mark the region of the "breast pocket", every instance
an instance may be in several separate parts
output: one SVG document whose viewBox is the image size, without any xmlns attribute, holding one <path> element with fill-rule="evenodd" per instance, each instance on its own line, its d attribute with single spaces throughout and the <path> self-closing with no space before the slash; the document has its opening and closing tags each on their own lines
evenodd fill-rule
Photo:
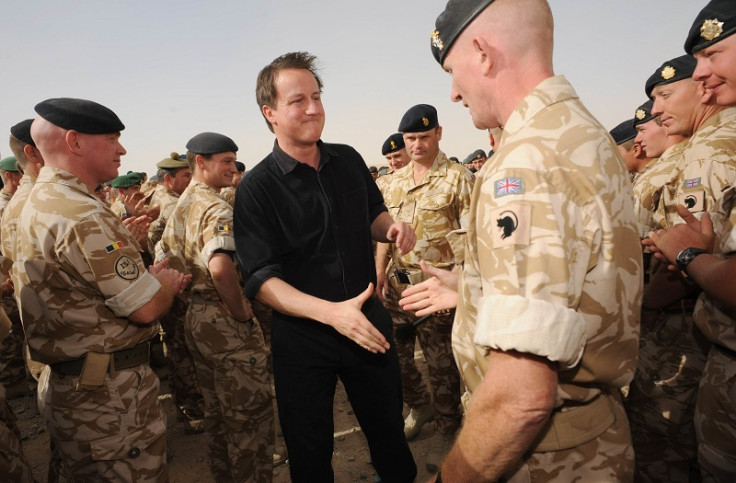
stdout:
<svg viewBox="0 0 736 483">
<path fill-rule="evenodd" d="M 455 213 L 454 204 L 454 196 L 450 193 L 442 193 L 422 197 L 417 200 L 417 226 L 423 233 L 422 238 L 429 240 L 444 239 L 445 235 L 450 231 L 459 228 L 459 224 Z"/>
</svg>

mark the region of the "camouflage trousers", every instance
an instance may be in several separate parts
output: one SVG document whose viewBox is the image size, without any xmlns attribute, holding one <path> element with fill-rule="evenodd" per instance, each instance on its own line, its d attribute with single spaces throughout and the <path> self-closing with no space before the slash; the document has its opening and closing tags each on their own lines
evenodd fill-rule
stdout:
<svg viewBox="0 0 736 483">
<path fill-rule="evenodd" d="M 242 482 L 247 481 L 266 482 L 272 480 L 274 443 L 274 414 L 267 363 L 268 352 L 265 347 L 259 324 L 240 323 L 229 317 L 220 301 L 206 301 L 196 295 L 187 312 L 185 327 L 187 344 L 193 356 L 205 405 L 205 431 L 207 435 L 209 463 L 216 482 Z"/>
<path fill-rule="evenodd" d="M 0 475 L 2 475 L 3 481 L 23 483 L 29 483 L 34 481 L 31 468 L 23 452 L 20 433 L 16 425 L 16 419 L 11 409 L 7 404 L 4 397 L 4 391 L 0 387 Z"/>
<path fill-rule="evenodd" d="M 161 338 L 164 345 L 164 350 L 168 361 L 173 399 L 181 412 L 189 419 L 202 419 L 204 415 L 204 402 L 200 389 L 193 357 L 186 346 L 185 337 L 184 322 L 188 305 L 177 298 L 168 313 L 160 319 L 161 331 Z"/>
<path fill-rule="evenodd" d="M 39 384 L 39 409 L 46 423 L 50 436 L 61 460 L 59 472 L 73 481 L 86 482 L 111 481 L 143 482 L 156 481 L 168 481 L 166 457 L 166 423 L 164 414 L 158 400 L 159 388 L 159 379 L 147 363 L 107 375 L 103 385 L 95 390 L 76 389 L 80 377 L 51 373 L 47 382 Z"/>
<path fill-rule="evenodd" d="M 695 326 L 691 315 L 680 313 L 644 313 L 642 319 L 642 332 L 637 370 L 631 384 L 626 406 L 631 426 L 633 444 L 636 456 L 636 481 L 689 482 L 691 471 L 697 472 L 697 448 L 693 418 L 698 388 L 710 344 Z"/>
<path fill-rule="evenodd" d="M 435 428 L 438 433 L 449 435 L 455 434 L 459 430 L 462 419 L 460 377 L 452 351 L 451 336 L 454 311 L 450 313 L 435 315 L 417 327 L 413 335 L 404 341 L 394 336 L 400 365 L 404 402 L 411 408 L 417 408 L 431 403 L 434 411 Z M 406 286 L 391 283 L 386 298 L 386 308 L 391 314 L 395 335 L 397 327 L 412 322 L 418 318 L 412 314 L 403 311 L 398 304 L 401 292 Z M 426 360 L 429 385 L 431 389 L 431 399 L 424 379 L 416 364 L 414 355 L 417 338 Z"/>
<path fill-rule="evenodd" d="M 26 369 L 25 358 L 23 353 L 24 337 L 24 333 L 17 304 L 14 297 L 2 297 L 2 305 L 12 324 L 12 331 L 0 344 L 0 383 L 7 387 L 27 381 L 32 381 L 32 378 Z"/>
<path fill-rule="evenodd" d="M 698 442 L 698 459 L 701 469 L 703 481 L 714 482 L 734 481 L 736 477 L 736 353 L 723 351 L 720 346 L 715 345 L 710 351 L 699 389 L 695 413 L 695 426 Z"/>
<path fill-rule="evenodd" d="M 629 425 L 621 402 L 617 398 L 613 400 L 615 420 L 611 426 L 598 437 L 569 449 L 547 452 L 535 452 L 524 459 L 516 469 L 501 481 L 513 483 L 542 482 L 631 482 L 634 478 L 634 453 L 631 443 Z"/>
</svg>

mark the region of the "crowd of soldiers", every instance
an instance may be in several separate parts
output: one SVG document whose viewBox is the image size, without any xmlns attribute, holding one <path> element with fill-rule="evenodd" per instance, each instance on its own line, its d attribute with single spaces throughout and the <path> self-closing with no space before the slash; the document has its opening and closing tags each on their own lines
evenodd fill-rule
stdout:
<svg viewBox="0 0 736 483">
<path fill-rule="evenodd" d="M 488 130 L 491 152 L 478 149 L 459 162 L 439 149 L 443 131 L 436 108 L 426 103 L 409 108 L 381 148 L 390 168 L 379 177 L 350 146 L 323 143 L 322 83 L 310 54 L 296 51 L 277 58 L 259 73 L 255 97 L 276 140 L 273 152 L 247 174 L 237 159 L 238 146 L 226 135 L 204 131 L 188 140 L 185 157 L 175 153 L 158 163 L 155 177 L 135 172 L 119 175 L 122 122 L 113 111 L 91 100 L 52 98 L 35 105 L 36 116 L 11 127 L 11 157 L 0 161 L 0 246 L 2 250 L 1 375 L 10 397 L 34 391 L 50 435 L 49 481 L 167 481 L 165 419 L 158 397 L 160 381 L 149 365 L 152 337 L 160 337 L 166 349 L 173 395 L 187 433 L 206 432 L 209 467 L 215 481 L 270 481 L 275 461 L 273 395 L 274 390 L 293 481 L 332 481 L 332 408 L 336 380 L 341 379 L 368 443 L 377 481 L 413 481 L 418 470 L 407 444 L 432 420 L 435 429 L 425 466 L 436 481 L 726 481 L 736 478 L 736 291 L 734 283 L 736 161 L 736 2 L 712 0 L 699 14 L 686 38 L 685 55 L 659 63 L 642 87 L 647 100 L 608 134 L 583 106 L 571 85 L 552 69 L 552 15 L 545 0 L 450 0 L 431 33 L 431 52 L 441 67 L 452 74 L 452 99 L 469 107 L 476 128 Z M 0 389 L 0 468 L 10 481 L 34 481 L 4 390 Z M 427 362 L 426 381 L 415 362 L 417 344 Z"/>
</svg>

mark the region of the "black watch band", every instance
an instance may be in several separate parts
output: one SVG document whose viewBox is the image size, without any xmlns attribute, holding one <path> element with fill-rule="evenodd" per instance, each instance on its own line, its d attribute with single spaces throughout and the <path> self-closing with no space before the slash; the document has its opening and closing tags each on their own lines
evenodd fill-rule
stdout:
<svg viewBox="0 0 736 483">
<path fill-rule="evenodd" d="M 680 251 L 676 257 L 676 262 L 678 269 L 683 272 L 687 273 L 687 268 L 690 263 L 699 255 L 707 252 L 707 250 L 701 248 L 693 247 L 689 247 Z"/>
</svg>

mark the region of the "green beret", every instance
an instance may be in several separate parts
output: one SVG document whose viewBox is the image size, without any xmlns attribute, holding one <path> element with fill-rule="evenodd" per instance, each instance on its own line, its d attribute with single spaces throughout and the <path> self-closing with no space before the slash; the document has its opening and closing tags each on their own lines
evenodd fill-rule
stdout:
<svg viewBox="0 0 736 483">
<path fill-rule="evenodd" d="M 55 98 L 43 101 L 35 106 L 35 111 L 47 121 L 61 128 L 88 134 L 106 134 L 122 131 L 125 127 L 118 117 L 112 110 L 93 101 L 71 98 Z"/>
<path fill-rule="evenodd" d="M 16 156 L 10 156 L 0 160 L 0 170 L 8 172 L 18 172 L 16 164 Z"/>
<path fill-rule="evenodd" d="M 481 149 L 478 149 L 471 154 L 471 159 L 474 160 L 486 159 L 487 157 L 485 151 Z"/>
<path fill-rule="evenodd" d="M 684 79 L 691 78 L 697 64 L 696 60 L 690 55 L 684 55 L 665 62 L 650 76 L 645 85 L 645 90 L 647 97 L 651 98 L 651 94 L 654 88 L 660 85 L 664 85 L 676 82 Z"/>
<path fill-rule="evenodd" d="M 685 50 L 688 54 L 693 54 L 710 46 L 735 33 L 736 33 L 736 6 L 732 0 L 712 0 L 701 11 L 696 18 L 690 30 L 684 46 Z"/>
<path fill-rule="evenodd" d="M 31 137 L 30 133 L 31 125 L 34 119 L 28 119 L 18 123 L 11 127 L 10 131 L 13 136 L 26 144 L 29 144 L 35 147 L 35 143 Z"/>
<path fill-rule="evenodd" d="M 610 131 L 610 136 L 615 140 L 616 145 L 620 145 L 635 138 L 637 134 L 637 131 L 634 127 L 634 119 L 629 119 L 619 124 Z"/>
<path fill-rule="evenodd" d="M 238 152 L 238 147 L 232 139 L 222 134 L 211 132 L 203 132 L 190 139 L 186 146 L 187 150 L 197 154 L 206 155 L 227 152 Z"/>
<path fill-rule="evenodd" d="M 382 155 L 386 155 L 392 153 L 406 147 L 405 144 L 402 133 L 395 133 L 388 137 L 383 144 L 382 149 Z"/>
<path fill-rule="evenodd" d="M 113 188 L 128 188 L 136 185 L 140 185 L 142 181 L 140 174 L 135 172 L 131 172 L 131 173 L 124 175 L 119 176 L 111 181 L 110 184 Z"/>
<path fill-rule="evenodd" d="M 493 0 L 449 0 L 444 10 L 437 18 L 435 24 L 435 30 L 431 32 L 431 49 L 434 57 L 441 66 L 455 41 L 464 30 Z"/>
<path fill-rule="evenodd" d="M 432 106 L 427 104 L 419 104 L 411 108 L 405 113 L 400 122 L 398 129 L 398 131 L 402 133 L 425 132 L 438 126 L 438 118 L 436 109 Z"/>
<path fill-rule="evenodd" d="M 177 152 L 172 152 L 169 157 L 162 160 L 155 166 L 160 169 L 174 169 L 187 168 L 189 167 L 188 163 L 185 158 L 182 158 Z"/>
<path fill-rule="evenodd" d="M 634 115 L 633 124 L 634 127 L 640 124 L 645 123 L 655 118 L 657 116 L 652 115 L 653 100 L 650 99 L 637 108 Z"/>
</svg>

